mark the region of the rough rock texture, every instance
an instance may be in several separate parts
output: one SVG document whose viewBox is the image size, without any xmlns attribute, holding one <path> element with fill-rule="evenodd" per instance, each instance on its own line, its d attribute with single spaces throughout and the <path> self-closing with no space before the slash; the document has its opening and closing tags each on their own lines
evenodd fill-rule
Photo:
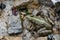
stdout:
<svg viewBox="0 0 60 40">
<path fill-rule="evenodd" d="M 1 16 L 0 20 L 0 24 L 1 30 L 0 28 L 1 34 L 0 35 L 8 35 L 9 32 L 10 34 L 13 33 L 20 33 L 22 30 L 21 22 L 19 14 L 16 16 L 13 15 L 12 12 L 11 8 L 13 7 L 13 1 L 11 0 L 10 2 L 9 0 L 7 1 L 2 2 L 6 5 L 6 8 L 0 12 Z M 1 28 L 1 26 L 2 26 L 2 27 Z"/>
<path fill-rule="evenodd" d="M 0 37 L 1 35 L 0 40 L 14 40 L 12 39 L 17 40 L 55 40 L 53 39 L 58 40 L 60 40 L 60 0 L 0 0 Z"/>
<path fill-rule="evenodd" d="M 14 33 L 18 33 L 22 32 L 22 30 L 21 21 L 19 17 L 21 17 L 19 15 L 15 16 L 13 15 L 9 17 L 9 25 L 8 32 L 9 34 Z M 14 19 L 14 17 L 15 17 L 15 18 Z"/>
<path fill-rule="evenodd" d="M 43 5 L 51 7 L 53 6 L 53 2 L 50 0 L 38 0 L 39 4 L 42 5 Z"/>
<path fill-rule="evenodd" d="M 50 36 L 49 34 L 47 40 L 60 40 L 60 35 L 58 34 L 51 34 Z"/>
</svg>

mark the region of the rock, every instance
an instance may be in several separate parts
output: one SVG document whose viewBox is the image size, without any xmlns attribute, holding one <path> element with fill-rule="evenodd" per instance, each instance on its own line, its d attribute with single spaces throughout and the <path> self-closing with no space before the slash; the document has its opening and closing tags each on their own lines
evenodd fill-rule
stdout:
<svg viewBox="0 0 60 40">
<path fill-rule="evenodd" d="M 4 38 L 2 37 L 4 36 L 0 36 L 0 39 Z"/>
<path fill-rule="evenodd" d="M 0 36 L 4 36 L 8 35 L 7 30 L 7 24 L 4 22 L 7 22 L 6 17 L 4 14 L 2 18 L 0 18 Z M 2 12 L 2 14 L 3 14 L 3 13 Z"/>
<path fill-rule="evenodd" d="M 56 9 L 55 10 L 56 14 L 60 17 L 60 2 L 58 3 L 56 3 Z"/>
<path fill-rule="evenodd" d="M 60 2 L 56 2 L 55 5 L 57 7 L 59 7 L 60 6 Z"/>
<path fill-rule="evenodd" d="M 35 9 L 36 9 L 40 6 L 39 5 L 37 0 L 32 0 L 32 2 L 28 3 L 28 4 L 27 8 L 32 9 L 30 8 Z"/>
<path fill-rule="evenodd" d="M 51 7 L 53 7 L 53 2 L 50 0 L 38 0 L 39 4 Z"/>
<path fill-rule="evenodd" d="M 48 36 L 47 40 L 55 40 L 53 37 L 53 35 L 48 35 Z"/>
<path fill-rule="evenodd" d="M 33 38 L 32 36 L 30 40 L 35 40 L 34 36 Z"/>
<path fill-rule="evenodd" d="M 0 9 L 2 10 L 6 8 L 6 5 L 2 3 L 0 3 Z"/>
<path fill-rule="evenodd" d="M 2 27 L 0 26 L 0 36 L 5 36 L 9 34 L 7 33 L 7 29 L 3 26 Z M 1 25 L 1 24 L 0 24 Z"/>
<path fill-rule="evenodd" d="M 50 34 L 52 35 L 48 35 L 47 40 L 60 40 L 60 35 L 58 34 Z"/>
<path fill-rule="evenodd" d="M 30 1 L 31 0 L 15 0 L 13 5 L 15 6 L 22 5 L 24 2 L 24 4 Z"/>
<path fill-rule="evenodd" d="M 60 40 L 60 34 L 56 34 L 52 36 L 56 39 L 54 40 Z"/>
<path fill-rule="evenodd" d="M 53 2 L 54 6 L 57 1 L 55 0 L 50 0 Z"/>
<path fill-rule="evenodd" d="M 60 2 L 60 0 L 51 0 L 55 6 L 55 3 Z"/>
<path fill-rule="evenodd" d="M 3 36 L 4 37 L 0 39 L 1 40 L 8 40 Z"/>
<path fill-rule="evenodd" d="M 47 40 L 47 37 L 39 37 L 35 40 Z"/>
<path fill-rule="evenodd" d="M 9 22 L 8 34 L 15 34 L 22 33 L 22 27 L 20 18 L 19 13 L 17 16 L 11 15 L 9 17 L 9 21 L 8 24 Z"/>
<path fill-rule="evenodd" d="M 57 25 L 54 29 L 53 27 L 53 33 L 55 34 L 59 34 L 58 27 Z"/>
<path fill-rule="evenodd" d="M 31 38 L 31 34 L 28 30 L 24 30 L 23 39 L 24 40 L 30 40 Z"/>
<path fill-rule="evenodd" d="M 8 30 L 8 34 L 15 34 L 22 33 L 22 28 L 14 27 L 10 27 Z"/>
</svg>

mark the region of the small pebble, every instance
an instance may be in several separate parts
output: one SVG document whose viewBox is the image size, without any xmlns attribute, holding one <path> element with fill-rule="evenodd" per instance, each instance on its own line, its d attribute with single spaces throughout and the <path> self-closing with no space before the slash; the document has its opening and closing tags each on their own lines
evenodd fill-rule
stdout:
<svg viewBox="0 0 60 40">
<path fill-rule="evenodd" d="M 6 5 L 2 3 L 0 5 L 0 9 L 2 10 L 6 8 Z"/>
</svg>

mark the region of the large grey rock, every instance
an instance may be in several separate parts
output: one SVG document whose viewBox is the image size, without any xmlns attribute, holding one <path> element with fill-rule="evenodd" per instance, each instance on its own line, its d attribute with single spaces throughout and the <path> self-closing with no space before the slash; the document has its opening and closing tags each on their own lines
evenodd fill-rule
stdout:
<svg viewBox="0 0 60 40">
<path fill-rule="evenodd" d="M 16 27 L 10 27 L 8 30 L 8 34 L 12 34 L 15 33 L 13 34 L 20 33 L 22 32 L 22 28 Z"/>
<path fill-rule="evenodd" d="M 13 15 L 9 16 L 9 23 L 8 34 L 12 34 L 15 33 L 13 34 L 20 33 L 22 32 L 22 28 L 21 21 L 19 17 L 20 17 L 19 14 L 16 16 Z"/>
<path fill-rule="evenodd" d="M 48 35 L 48 39 L 46 40 L 60 40 L 60 34 L 50 34 L 52 35 Z"/>
<path fill-rule="evenodd" d="M 0 21 L 0 36 L 4 36 L 8 35 L 6 25 L 4 21 L 3 23 L 0 19 L 1 23 Z"/>
</svg>

